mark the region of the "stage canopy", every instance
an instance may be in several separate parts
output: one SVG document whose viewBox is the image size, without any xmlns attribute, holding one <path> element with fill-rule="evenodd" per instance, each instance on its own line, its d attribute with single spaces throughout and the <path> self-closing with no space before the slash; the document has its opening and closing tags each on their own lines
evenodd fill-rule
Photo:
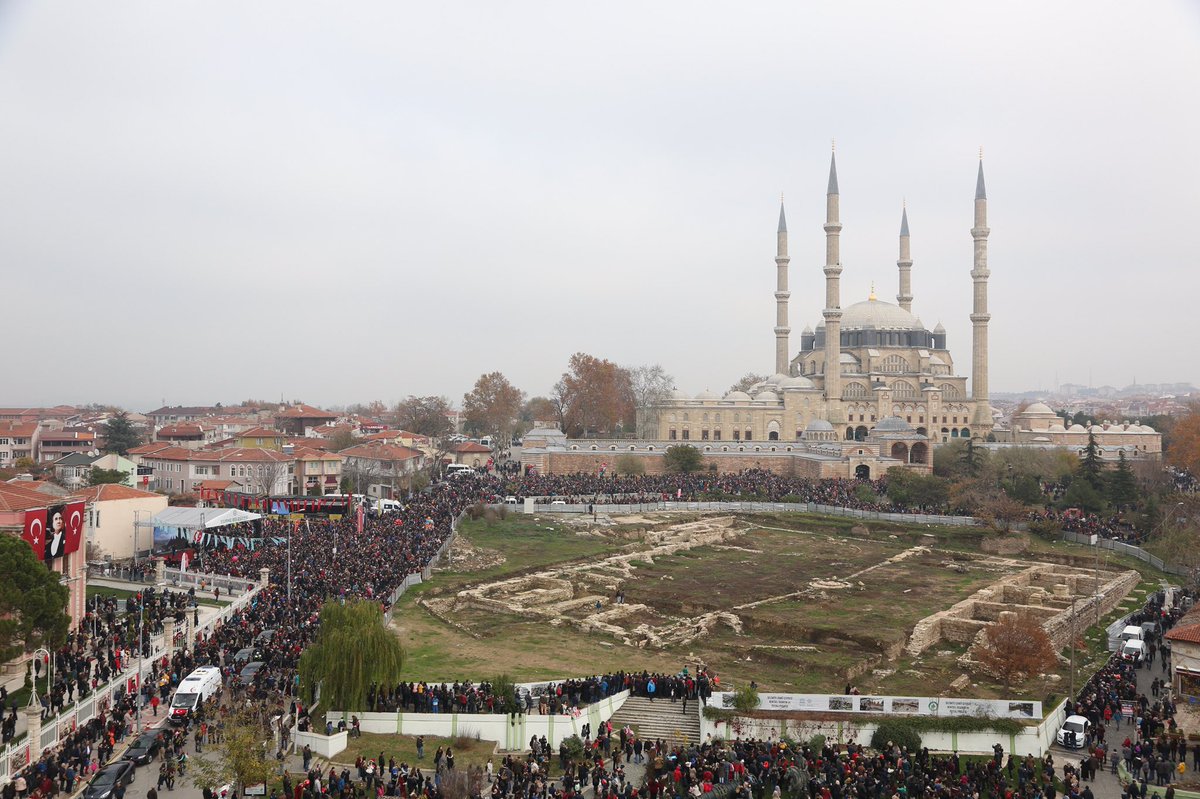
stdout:
<svg viewBox="0 0 1200 799">
<path fill-rule="evenodd" d="M 244 511 L 239 509 L 215 508 L 170 507 L 152 517 L 150 524 L 156 529 L 163 528 L 185 533 L 193 531 L 210 529 L 240 523 L 253 521 L 262 518 L 260 514 Z"/>
</svg>

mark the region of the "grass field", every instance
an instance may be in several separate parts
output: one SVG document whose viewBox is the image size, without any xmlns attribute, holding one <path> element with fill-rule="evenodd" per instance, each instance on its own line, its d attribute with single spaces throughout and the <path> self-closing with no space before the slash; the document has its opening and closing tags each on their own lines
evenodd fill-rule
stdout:
<svg viewBox="0 0 1200 799">
<path fill-rule="evenodd" d="M 504 672 L 519 681 L 620 669 L 671 671 L 703 661 L 732 683 L 755 679 L 764 690 L 840 692 L 849 681 L 868 693 L 924 695 L 943 691 L 964 671 L 957 661 L 965 649 L 942 641 L 913 660 L 901 648 L 916 621 L 948 607 L 994 581 L 1039 559 L 1090 566 L 1084 549 L 1032 538 L 1030 554 L 1010 559 L 981 557 L 978 544 L 990 532 L 976 528 L 937 528 L 868 523 L 869 535 L 864 535 L 859 520 L 791 514 L 763 514 L 739 519 L 744 531 L 721 544 L 688 549 L 647 562 L 635 556 L 657 521 L 602 527 L 514 514 L 503 520 L 469 522 L 459 530 L 479 552 L 503 557 L 503 562 L 480 560 L 481 569 L 462 562 L 402 598 L 393 622 L 407 650 L 405 677 L 435 680 L 485 679 Z M 622 582 L 628 604 L 644 604 L 650 609 L 625 623 L 659 625 L 719 611 L 733 611 L 744 625 L 741 633 L 722 623 L 689 644 L 634 648 L 607 634 L 584 631 L 573 625 L 461 605 L 443 621 L 417 603 L 423 597 L 451 597 L 461 589 L 558 565 L 591 562 L 619 553 L 633 553 L 634 576 Z M 1033 681 L 1018 693 L 1038 700 L 1066 693 L 1066 673 L 1059 678 Z M 1079 659 L 1101 661 L 1102 631 L 1097 627 L 1086 640 L 1091 651 Z M 973 696 L 1014 695 L 984 681 L 970 689 Z M 583 617 L 591 610 L 582 608 L 567 615 Z M 1146 582 L 1139 597 L 1158 586 Z"/>
<path fill-rule="evenodd" d="M 478 740 L 465 736 L 454 739 L 426 736 L 424 744 L 424 759 L 417 760 L 415 736 L 364 733 L 359 737 L 347 737 L 347 748 L 332 759 L 335 763 L 354 764 L 359 756 L 377 761 L 382 757 L 385 764 L 392 757 L 399 763 L 419 766 L 423 771 L 432 771 L 434 755 L 438 748 L 451 748 L 454 754 L 456 769 L 476 765 L 484 765 L 492 756 L 495 746 L 495 742 Z"/>
</svg>

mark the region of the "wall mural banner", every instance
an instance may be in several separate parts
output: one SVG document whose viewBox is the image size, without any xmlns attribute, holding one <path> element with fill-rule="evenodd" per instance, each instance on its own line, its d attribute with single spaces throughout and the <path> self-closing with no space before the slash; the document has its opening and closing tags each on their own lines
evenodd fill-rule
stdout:
<svg viewBox="0 0 1200 799">
<path fill-rule="evenodd" d="M 52 505 L 46 512 L 45 528 L 44 561 L 50 561 L 79 550 L 82 537 L 84 503 L 76 502 L 68 504 Z"/>
<path fill-rule="evenodd" d="M 785 694 L 763 693 L 759 695 L 759 710 L 899 714 L 935 716 L 945 717 L 956 716 L 1021 719 L 1042 719 L 1042 703 L 1038 701 L 969 699 L 939 697 L 832 695 L 820 694 Z M 718 707 L 733 707 L 733 693 L 713 693 L 713 703 Z"/>
<path fill-rule="evenodd" d="M 30 545 L 39 561 L 44 560 L 45 556 L 45 539 L 47 512 L 45 509 L 25 511 L 24 522 L 24 529 L 21 537 Z"/>
<path fill-rule="evenodd" d="M 66 510 L 67 536 L 64 554 L 71 554 L 77 552 L 81 546 L 85 506 L 83 502 L 75 502 L 67 505 Z"/>
</svg>

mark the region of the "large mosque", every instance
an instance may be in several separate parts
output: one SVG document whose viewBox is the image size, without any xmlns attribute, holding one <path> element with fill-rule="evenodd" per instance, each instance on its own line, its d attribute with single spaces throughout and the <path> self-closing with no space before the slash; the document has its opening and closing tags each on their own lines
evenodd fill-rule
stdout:
<svg viewBox="0 0 1200 799">
<path fill-rule="evenodd" d="M 662 403 L 639 409 L 639 438 L 666 441 L 691 441 L 709 451 L 744 450 L 744 442 L 836 442 L 851 446 L 880 439 L 903 439 L 904 446 L 880 446 L 875 452 L 919 468 L 931 463 L 929 443 L 965 439 L 986 439 L 993 429 L 993 415 L 988 399 L 988 327 L 987 202 L 982 161 L 979 165 L 974 203 L 973 241 L 972 369 L 969 394 L 967 376 L 956 374 L 945 331 L 940 323 L 930 331 L 912 311 L 910 236 L 906 209 L 902 214 L 899 241 L 897 304 L 880 300 L 873 294 L 866 300 L 842 307 L 841 296 L 839 190 L 835 155 L 831 160 L 826 202 L 825 306 L 816 329 L 804 328 L 798 353 L 791 352 L 788 301 L 788 233 L 782 203 L 777 234 L 776 272 L 775 375 L 745 392 L 733 391 L 722 397 L 706 391 L 692 397 L 678 391 Z M 805 447 L 788 447 L 798 455 Z"/>
</svg>

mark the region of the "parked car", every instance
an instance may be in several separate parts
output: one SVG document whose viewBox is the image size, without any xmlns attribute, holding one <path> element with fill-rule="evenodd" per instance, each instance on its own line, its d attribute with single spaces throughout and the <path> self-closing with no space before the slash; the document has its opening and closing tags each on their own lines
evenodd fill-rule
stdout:
<svg viewBox="0 0 1200 799">
<path fill-rule="evenodd" d="M 243 668 L 239 674 L 239 679 L 243 685 L 251 683 L 258 671 L 262 669 L 265 663 L 261 661 L 254 661 L 249 663 Z"/>
<path fill-rule="evenodd" d="M 122 759 L 130 761 L 137 765 L 147 765 L 154 759 L 161 747 L 158 730 L 147 730 L 137 737 L 126 751 Z"/>
<path fill-rule="evenodd" d="M 130 785 L 133 781 L 136 769 L 133 762 L 126 760 L 121 760 L 110 764 L 99 770 L 88 784 L 84 794 L 84 799 L 109 799 L 114 793 L 118 785 Z"/>
<path fill-rule="evenodd" d="M 255 647 L 245 647 L 237 651 L 233 657 L 233 663 L 235 667 L 242 666 L 255 659 L 257 651 Z"/>
<path fill-rule="evenodd" d="M 1092 723 L 1085 717 L 1077 715 L 1071 715 L 1066 718 L 1057 733 L 1056 739 L 1059 744 L 1069 748 L 1081 748 L 1085 746 L 1087 735 Z"/>
</svg>

